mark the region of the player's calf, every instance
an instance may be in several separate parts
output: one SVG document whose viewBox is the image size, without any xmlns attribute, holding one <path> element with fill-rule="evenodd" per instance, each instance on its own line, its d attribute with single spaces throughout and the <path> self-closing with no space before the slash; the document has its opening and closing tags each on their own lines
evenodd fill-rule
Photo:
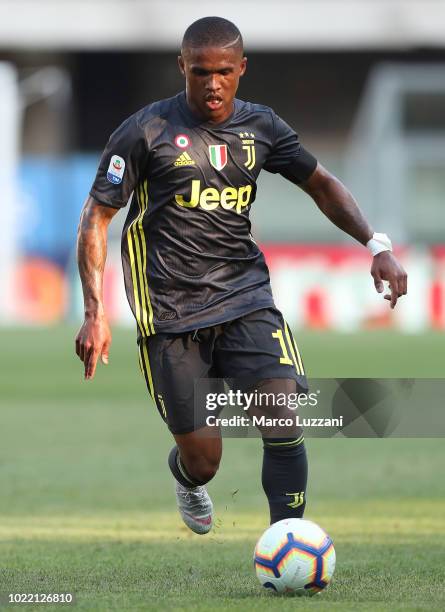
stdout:
<svg viewBox="0 0 445 612">
<path fill-rule="evenodd" d="M 221 437 L 215 434 L 215 430 L 210 427 L 206 427 L 184 434 L 176 434 L 174 435 L 179 451 L 176 458 L 176 462 L 172 461 L 174 455 L 173 451 L 169 463 L 175 478 L 185 486 L 189 486 L 184 482 L 184 478 L 193 484 L 203 485 L 211 480 L 215 475 L 218 469 L 222 453 L 222 446 Z M 178 471 L 183 478 L 178 478 Z"/>
<path fill-rule="evenodd" d="M 186 450 L 175 445 L 170 452 L 168 462 L 171 471 L 176 480 L 186 487 L 190 487 L 207 484 L 215 475 L 218 469 L 221 455 L 220 450 L 216 452 L 203 454 L 199 448 Z"/>
</svg>

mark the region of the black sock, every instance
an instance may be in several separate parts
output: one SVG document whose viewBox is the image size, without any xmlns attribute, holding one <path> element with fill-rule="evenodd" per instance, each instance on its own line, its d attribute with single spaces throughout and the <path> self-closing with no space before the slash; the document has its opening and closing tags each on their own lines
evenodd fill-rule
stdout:
<svg viewBox="0 0 445 612">
<path fill-rule="evenodd" d="M 171 450 L 168 457 L 168 463 L 171 471 L 174 477 L 179 483 L 188 488 L 193 488 L 202 484 L 204 484 L 197 481 L 190 476 L 181 461 L 178 447 L 174 446 Z"/>
<path fill-rule="evenodd" d="M 303 435 L 298 438 L 290 439 L 279 439 L 263 438 L 264 448 L 262 476 L 262 485 L 268 499 L 270 510 L 270 518 L 271 524 L 286 518 L 303 518 L 306 501 L 306 488 L 308 467 Z"/>
</svg>

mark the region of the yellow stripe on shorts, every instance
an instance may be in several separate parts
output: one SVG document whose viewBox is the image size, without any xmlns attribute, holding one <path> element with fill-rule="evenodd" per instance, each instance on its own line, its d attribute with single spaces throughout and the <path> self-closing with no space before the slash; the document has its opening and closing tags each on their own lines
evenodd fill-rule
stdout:
<svg viewBox="0 0 445 612">
<path fill-rule="evenodd" d="M 302 373 L 295 353 L 294 346 L 292 342 L 289 330 L 286 321 L 285 323 L 285 333 L 286 337 L 292 356 L 297 375 L 301 375 Z"/>
<path fill-rule="evenodd" d="M 154 387 L 149 359 L 148 352 L 145 341 L 142 340 L 139 346 L 139 350 L 144 373 L 149 390 L 151 397 L 155 401 Z"/>
</svg>

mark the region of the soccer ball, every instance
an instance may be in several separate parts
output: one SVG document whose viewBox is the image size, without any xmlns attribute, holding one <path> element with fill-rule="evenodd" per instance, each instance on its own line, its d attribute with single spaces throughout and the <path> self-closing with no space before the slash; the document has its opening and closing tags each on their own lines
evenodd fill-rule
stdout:
<svg viewBox="0 0 445 612">
<path fill-rule="evenodd" d="M 334 572 L 336 560 L 335 550 L 331 539 L 316 523 L 303 519 L 292 518 L 282 520 L 270 526 L 263 534 L 257 542 L 254 553 L 254 564 L 257 577 L 263 586 L 278 593 L 293 593 L 297 595 L 314 595 L 324 589 L 330 581 Z"/>
</svg>

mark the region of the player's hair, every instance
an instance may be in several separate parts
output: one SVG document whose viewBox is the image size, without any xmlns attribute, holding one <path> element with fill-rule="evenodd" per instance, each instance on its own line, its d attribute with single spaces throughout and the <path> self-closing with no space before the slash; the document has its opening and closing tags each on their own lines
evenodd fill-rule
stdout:
<svg viewBox="0 0 445 612">
<path fill-rule="evenodd" d="M 211 47 L 221 47 L 225 48 L 232 47 L 239 48 L 243 53 L 243 41 L 242 36 L 237 26 L 230 21 L 221 17 L 211 16 L 199 19 L 191 24 L 185 31 L 182 42 L 182 49 L 190 48 Z"/>
</svg>

